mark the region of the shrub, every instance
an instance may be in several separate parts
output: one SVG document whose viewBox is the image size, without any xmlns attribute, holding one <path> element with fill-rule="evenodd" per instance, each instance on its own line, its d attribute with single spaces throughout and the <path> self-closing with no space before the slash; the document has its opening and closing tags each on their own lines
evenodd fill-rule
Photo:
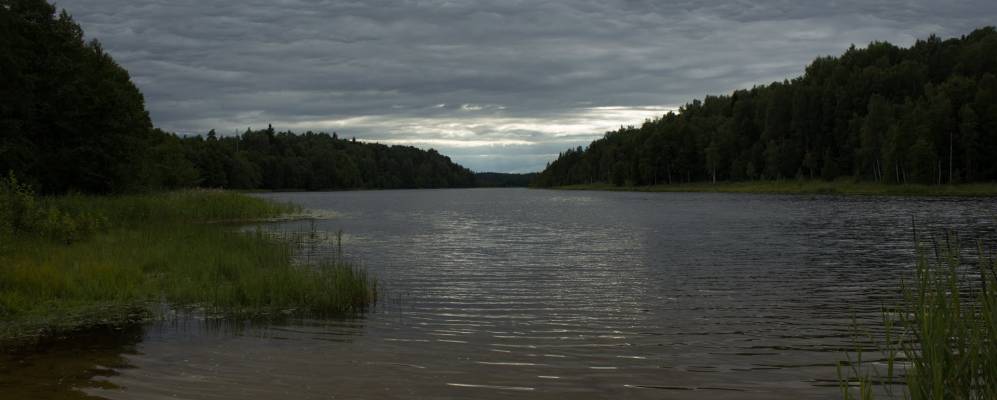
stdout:
<svg viewBox="0 0 997 400">
<path fill-rule="evenodd" d="M 36 236 L 68 244 L 86 238 L 107 226 L 107 218 L 97 213 L 83 211 L 79 212 L 71 212 L 39 201 L 30 186 L 19 181 L 11 172 L 7 177 L 0 178 L 0 247 L 17 237 Z"/>
</svg>

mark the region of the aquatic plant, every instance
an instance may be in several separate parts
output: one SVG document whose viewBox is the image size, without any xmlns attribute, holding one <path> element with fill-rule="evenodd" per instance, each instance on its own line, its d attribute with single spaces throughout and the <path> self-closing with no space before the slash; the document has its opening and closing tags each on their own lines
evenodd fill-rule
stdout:
<svg viewBox="0 0 997 400">
<path fill-rule="evenodd" d="M 295 260 L 295 243 L 289 238 L 239 230 L 238 225 L 220 223 L 272 218 L 299 211 L 298 207 L 240 194 L 213 190 L 195 190 L 160 194 L 102 197 L 74 195 L 37 199 L 28 191 L 17 191 L 19 210 L 27 207 L 39 210 L 40 220 L 22 221 L 27 213 L 17 212 L 16 223 L 9 219 L 11 206 L 4 211 L 4 224 L 16 226 L 4 237 L 0 260 L 0 340 L 69 331 L 90 325 L 123 323 L 148 317 L 150 311 L 164 304 L 172 308 L 201 311 L 215 315 L 262 316 L 280 314 L 330 315 L 360 312 L 376 299 L 376 282 L 360 268 L 342 257 L 303 265 Z M 99 221 L 76 241 L 54 240 L 45 233 L 45 215 L 72 216 L 59 222 L 64 232 L 80 227 L 64 221 Z"/>
<path fill-rule="evenodd" d="M 982 248 L 976 267 L 964 265 L 958 241 L 953 237 L 932 246 L 931 251 L 919 245 L 916 267 L 912 278 L 901 283 L 902 301 L 898 307 L 884 311 L 882 319 L 884 334 L 879 343 L 879 358 L 870 365 L 862 360 L 862 352 L 858 350 L 855 358 L 839 364 L 842 395 L 845 399 L 873 399 L 879 396 L 912 399 L 997 399 L 997 270 L 993 259 L 983 256 Z"/>
<path fill-rule="evenodd" d="M 48 203 L 60 209 L 80 213 L 90 212 L 102 214 L 117 227 L 134 228 L 152 224 L 173 224 L 243 222 L 279 217 L 300 212 L 300 207 L 292 204 L 280 203 L 229 191 L 210 189 L 190 189 L 150 195 L 146 194 L 111 196 L 98 196 L 74 194 L 43 199 Z"/>
</svg>

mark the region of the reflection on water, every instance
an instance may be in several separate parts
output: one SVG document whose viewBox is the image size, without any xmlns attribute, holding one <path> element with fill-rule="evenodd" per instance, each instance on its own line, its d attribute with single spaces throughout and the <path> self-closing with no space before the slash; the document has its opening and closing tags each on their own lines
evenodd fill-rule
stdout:
<svg viewBox="0 0 997 400">
<path fill-rule="evenodd" d="M 119 329 L 98 328 L 77 336 L 71 341 L 55 339 L 13 352 L 0 353 L 0 398 L 19 399 L 94 399 L 80 389 L 120 389 L 117 385 L 106 379 L 130 368 L 125 354 L 134 354 L 136 344 L 142 340 L 143 330 L 139 325 Z"/>
<path fill-rule="evenodd" d="M 201 399 L 262 398 L 597 398 L 754 399 L 839 398 L 834 364 L 852 344 L 848 334 L 853 317 L 866 324 L 874 323 L 883 304 L 894 300 L 896 284 L 913 261 L 912 218 L 926 235 L 954 227 L 964 236 L 994 241 L 995 203 L 989 200 L 870 198 L 701 194 L 566 192 L 505 189 L 272 194 L 265 195 L 336 213 L 338 218 L 316 222 L 285 222 L 264 227 L 276 232 L 317 230 L 317 240 L 305 245 L 303 257 L 334 257 L 334 233 L 343 229 L 346 256 L 361 260 L 380 280 L 382 299 L 375 311 L 361 320 L 304 321 L 268 326 L 243 326 L 208 331 L 170 323 L 147 327 L 142 342 L 121 351 L 112 376 L 83 379 L 100 385 L 77 384 L 87 394 L 114 399 L 196 398 Z"/>
<path fill-rule="evenodd" d="M 349 346 L 364 329 L 364 321 L 360 319 L 329 321 L 299 320 L 289 323 L 273 325 L 259 325 L 236 321 L 206 321 L 195 319 L 181 319 L 174 321 L 156 323 L 148 329 L 138 352 L 126 355 L 127 362 L 135 368 L 119 371 L 112 381 L 123 390 L 96 388 L 84 390 L 89 394 L 109 399 L 242 399 L 329 398 L 329 371 L 324 360 L 337 349 Z"/>
</svg>

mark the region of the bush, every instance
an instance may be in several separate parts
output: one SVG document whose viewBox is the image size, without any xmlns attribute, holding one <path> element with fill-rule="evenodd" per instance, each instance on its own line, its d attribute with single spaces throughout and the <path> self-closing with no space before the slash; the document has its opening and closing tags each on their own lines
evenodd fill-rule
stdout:
<svg viewBox="0 0 997 400">
<path fill-rule="evenodd" d="M 0 178 L 0 245 L 10 242 L 13 238 L 27 236 L 36 236 L 68 244 L 86 238 L 107 226 L 107 218 L 97 213 L 85 212 L 71 212 L 52 206 L 45 205 L 36 198 L 34 192 L 28 184 L 19 181 L 11 172 L 7 177 Z"/>
<path fill-rule="evenodd" d="M 36 204 L 33 192 L 29 186 L 18 181 L 12 172 L 6 177 L 0 177 L 0 235 L 12 235 L 24 229 L 30 224 L 29 221 L 36 208 Z"/>
</svg>

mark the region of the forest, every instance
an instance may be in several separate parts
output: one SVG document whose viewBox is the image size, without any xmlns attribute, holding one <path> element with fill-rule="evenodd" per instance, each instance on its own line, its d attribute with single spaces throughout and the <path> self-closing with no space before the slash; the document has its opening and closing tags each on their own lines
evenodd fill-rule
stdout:
<svg viewBox="0 0 997 400">
<path fill-rule="evenodd" d="M 846 178 L 886 184 L 941 184 L 995 181 L 997 175 L 997 30 L 986 26 L 960 38 L 943 40 L 934 35 L 905 49 L 886 42 L 874 42 L 862 49 L 853 46 L 838 57 L 821 57 L 812 62 L 801 77 L 692 101 L 676 111 L 636 126 L 621 127 L 587 146 L 564 151 L 531 184 L 542 187 L 600 183 L 629 186 L 699 182 Z"/>
<path fill-rule="evenodd" d="M 535 173 L 507 173 L 485 172 L 475 173 L 475 187 L 527 187 L 537 174 Z"/>
<path fill-rule="evenodd" d="M 359 142 L 354 139 L 342 139 L 336 134 L 306 132 L 299 135 L 289 131 L 275 132 L 272 126 L 264 130 L 248 130 L 237 136 L 218 137 L 213 130 L 202 136 L 185 137 L 159 132 L 160 142 L 152 151 L 153 159 L 159 168 L 153 175 L 160 177 L 160 182 L 169 187 L 187 187 L 194 186 L 218 188 L 279 190 L 286 189 L 316 190 L 366 188 L 426 188 L 469 187 L 474 185 L 475 177 L 473 173 L 432 149 L 427 151 L 408 146 L 388 146 L 380 144 Z"/>
<path fill-rule="evenodd" d="M 43 0 L 0 0 L 0 69 L 0 171 L 5 176 L 11 173 L 43 193 L 122 193 L 194 187 L 245 189 L 288 189 L 413 188 L 462 187 L 474 185 L 474 174 L 433 150 L 426 151 L 407 146 L 388 146 L 338 138 L 337 134 L 277 132 L 271 127 L 263 130 L 247 130 L 238 136 L 220 137 L 212 131 L 200 136 L 180 136 L 154 128 L 142 96 L 125 69 L 118 65 L 96 40 L 85 41 L 82 29 L 65 11 L 57 14 L 54 6 Z"/>
</svg>

